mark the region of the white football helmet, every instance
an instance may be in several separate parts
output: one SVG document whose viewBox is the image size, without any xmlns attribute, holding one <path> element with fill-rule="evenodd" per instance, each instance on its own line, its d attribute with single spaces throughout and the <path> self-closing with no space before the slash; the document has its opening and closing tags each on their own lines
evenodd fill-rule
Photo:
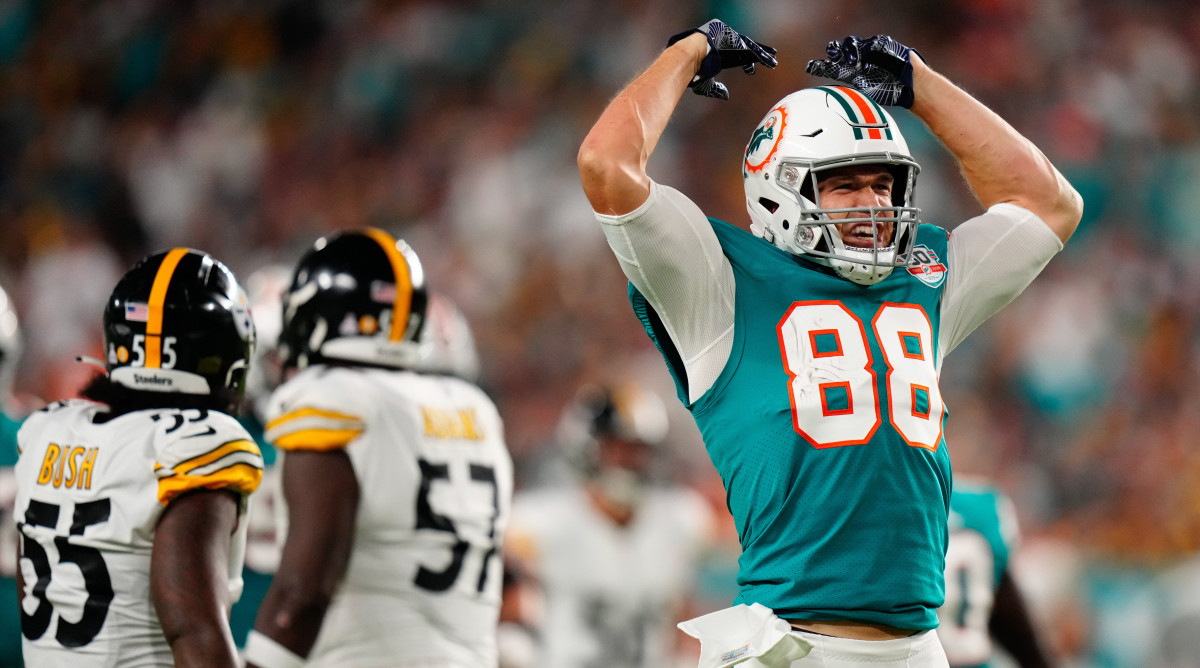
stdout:
<svg viewBox="0 0 1200 668">
<path fill-rule="evenodd" d="M 808 257 L 835 270 L 843 278 L 862 285 L 872 285 L 887 277 L 895 267 L 909 264 L 921 211 L 911 205 L 919 166 L 910 156 L 906 142 L 892 117 L 882 107 L 852 88 L 824 86 L 793 92 L 774 106 L 757 126 L 746 148 L 743 165 L 744 185 L 752 232 L 786 251 Z M 853 165 L 882 164 L 895 176 L 892 207 L 823 208 L 817 186 L 822 171 Z M 836 226 L 843 223 L 871 223 L 875 241 L 872 247 L 855 248 L 844 244 Z M 879 242 L 878 226 L 889 222 L 896 224 L 889 243 L 882 247 Z M 829 213 L 849 213 L 851 217 L 831 219 Z"/>
<path fill-rule="evenodd" d="M 459 308 L 445 295 L 431 291 L 428 296 L 425 326 L 421 334 L 418 358 L 411 368 L 418 372 L 448 374 L 476 383 L 480 373 L 480 362 L 474 338 L 468 321 Z"/>
<path fill-rule="evenodd" d="M 251 399 L 260 415 L 264 415 L 270 394 L 283 380 L 282 360 L 279 354 L 278 344 L 282 329 L 282 296 L 289 286 L 292 278 L 292 268 L 281 264 L 266 264 L 247 276 L 245 287 L 258 338 L 255 356 L 246 379 L 246 393 Z"/>
<path fill-rule="evenodd" d="M 21 332 L 15 306 L 9 298 L 6 292 L 0 287 L 0 408 L 2 408 L 11 394 L 18 367 L 21 359 L 22 343 Z"/>
</svg>

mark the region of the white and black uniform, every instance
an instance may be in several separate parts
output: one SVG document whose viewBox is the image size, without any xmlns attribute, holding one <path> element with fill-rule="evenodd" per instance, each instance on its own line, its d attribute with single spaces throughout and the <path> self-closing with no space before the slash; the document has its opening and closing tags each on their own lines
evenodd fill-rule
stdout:
<svg viewBox="0 0 1200 668">
<path fill-rule="evenodd" d="M 15 515 L 21 538 L 20 566 L 25 586 L 21 599 L 24 658 L 28 665 L 75 667 L 172 666 L 174 661 L 150 597 L 150 567 L 157 523 L 168 504 L 182 493 L 198 489 L 228 489 L 244 496 L 228 556 L 229 600 L 240 596 L 242 566 L 246 542 L 246 497 L 256 489 L 262 474 L 262 457 L 252 438 L 233 417 L 214 411 L 170 408 L 134 411 L 105 421 L 106 405 L 71 399 L 30 415 L 17 435 L 21 453 L 15 469 L 18 487 Z"/>
<path fill-rule="evenodd" d="M 513 486 L 512 462 L 504 441 L 502 421 L 492 401 L 477 386 L 457 378 L 383 369 L 316 365 L 305 369 L 274 392 L 268 413 L 267 438 L 280 452 L 284 467 L 289 451 L 344 449 L 352 464 L 361 491 L 348 570 L 329 608 L 308 661 L 313 666 L 415 666 L 492 667 L 497 663 L 496 634 L 502 583 L 501 543 L 509 515 Z"/>
</svg>

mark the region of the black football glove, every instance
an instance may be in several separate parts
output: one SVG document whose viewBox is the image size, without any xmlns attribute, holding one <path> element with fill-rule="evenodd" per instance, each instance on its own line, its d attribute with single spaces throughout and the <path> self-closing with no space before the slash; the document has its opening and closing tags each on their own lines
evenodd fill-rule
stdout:
<svg viewBox="0 0 1200 668">
<path fill-rule="evenodd" d="M 851 35 L 840 42 L 830 41 L 826 48 L 828 60 L 810 60 L 806 69 L 809 74 L 834 79 L 850 85 L 880 104 L 910 108 L 914 101 L 911 55 L 915 50 L 900 43 L 886 35 L 877 35 L 864 40 Z"/>
<path fill-rule="evenodd" d="M 740 66 L 746 74 L 754 74 L 758 62 L 770 68 L 776 67 L 776 49 L 756 42 L 740 34 L 716 18 L 699 27 L 682 32 L 671 37 L 668 42 L 669 46 L 690 35 L 699 32 L 706 36 L 708 43 L 708 52 L 701 64 L 699 70 L 690 83 L 689 88 L 699 95 L 728 100 L 729 96 L 727 88 L 714 78 L 721 70 Z"/>
</svg>

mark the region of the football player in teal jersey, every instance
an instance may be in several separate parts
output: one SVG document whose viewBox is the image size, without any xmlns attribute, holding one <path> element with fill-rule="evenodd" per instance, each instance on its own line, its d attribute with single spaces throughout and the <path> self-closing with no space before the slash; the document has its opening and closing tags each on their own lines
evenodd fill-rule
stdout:
<svg viewBox="0 0 1200 668">
<path fill-rule="evenodd" d="M 1016 516 L 1010 499 L 997 486 L 957 475 L 950 501 L 949 542 L 946 559 L 945 602 L 938 612 L 940 622 L 937 633 L 953 668 L 986 668 L 993 655 L 993 646 L 998 643 L 1022 668 L 1043 668 L 1051 664 L 1030 617 L 1023 597 L 1010 572 L 1009 561 L 1018 539 Z"/>
<path fill-rule="evenodd" d="M 1042 153 L 996 114 L 926 65 L 917 52 L 884 35 L 829 43 L 827 60 L 810 61 L 808 72 L 843 84 L 797 90 L 773 106 L 753 131 L 741 165 L 751 230 L 707 217 L 686 195 L 649 177 L 646 165 L 684 91 L 727 100 L 728 90 L 713 78 L 724 69 L 776 65 L 774 52 L 715 20 L 672 37 L 664 51 L 608 105 L 583 142 L 578 159 L 584 191 L 628 279 L 633 308 L 662 354 L 723 481 L 742 544 L 735 606 L 680 625 L 701 640 L 701 662 L 751 659 L 746 665 L 809 666 L 947 666 L 947 659 L 933 632 L 942 601 L 951 471 L 943 430 L 946 411 L 937 385 L 942 360 L 964 337 L 1021 292 L 1070 238 L 1082 214 L 1082 199 Z M 919 168 L 886 106 L 908 107 L 953 155 L 984 212 L 948 231 L 922 222 L 913 197 Z"/>
<path fill-rule="evenodd" d="M 13 603 L 18 599 L 16 579 L 18 534 L 12 519 L 16 492 L 16 485 L 13 469 L 18 456 L 16 435 L 21 422 L 11 413 L 11 395 L 21 349 L 19 322 L 14 306 L 4 290 L 0 287 L 0 602 L 0 662 L 0 666 L 22 666 L 22 650 L 19 608 Z"/>
</svg>

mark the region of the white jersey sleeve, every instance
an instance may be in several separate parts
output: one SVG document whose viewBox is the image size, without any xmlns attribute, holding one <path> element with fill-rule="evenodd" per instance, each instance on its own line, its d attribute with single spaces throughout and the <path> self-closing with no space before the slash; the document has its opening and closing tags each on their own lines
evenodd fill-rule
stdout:
<svg viewBox="0 0 1200 668">
<path fill-rule="evenodd" d="M 229 489 L 245 496 L 253 493 L 260 483 L 264 464 L 258 446 L 240 423 L 232 417 L 218 412 L 190 409 L 154 411 L 152 417 L 159 427 L 154 440 L 156 455 L 155 473 L 158 479 L 158 500 L 165 505 L 182 493 L 197 489 Z"/>
<path fill-rule="evenodd" d="M 334 373 L 328 367 L 313 367 L 277 389 L 270 399 L 265 435 L 266 440 L 281 450 L 299 450 L 324 451 L 344 448 L 362 434 L 366 426 L 363 413 L 369 406 L 360 398 L 339 383 L 346 376 Z"/>
<path fill-rule="evenodd" d="M 595 214 L 627 278 L 644 295 L 663 323 L 685 366 L 691 400 L 696 400 L 710 388 L 722 370 L 732 349 L 734 332 L 734 278 L 732 269 L 706 216 L 691 200 L 676 189 L 652 182 L 649 199 L 635 211 L 619 216 Z"/>
<path fill-rule="evenodd" d="M 21 538 L 20 568 L 26 587 L 20 594 L 25 658 L 30 665 L 57 666 L 172 665 L 172 655 L 150 599 L 150 564 L 158 522 L 170 501 L 193 489 L 230 489 L 244 495 L 253 492 L 261 475 L 262 459 L 248 434 L 232 417 L 212 411 L 163 409 L 136 411 L 108 419 L 102 404 L 77 400 L 59 403 L 28 417 L 18 436 L 22 452 L 15 468 L 18 489 L 15 514 Z M 227 561 L 231 601 L 239 596 L 246 534 L 243 502 Z"/>
<path fill-rule="evenodd" d="M 1012 204 L 996 204 L 981 215 L 966 221 L 953 230 L 949 237 L 948 254 L 951 270 L 948 275 L 941 310 L 941 333 L 939 359 L 943 358 L 981 324 L 1018 296 L 1064 246 L 1057 235 L 1034 213 Z"/>
</svg>

